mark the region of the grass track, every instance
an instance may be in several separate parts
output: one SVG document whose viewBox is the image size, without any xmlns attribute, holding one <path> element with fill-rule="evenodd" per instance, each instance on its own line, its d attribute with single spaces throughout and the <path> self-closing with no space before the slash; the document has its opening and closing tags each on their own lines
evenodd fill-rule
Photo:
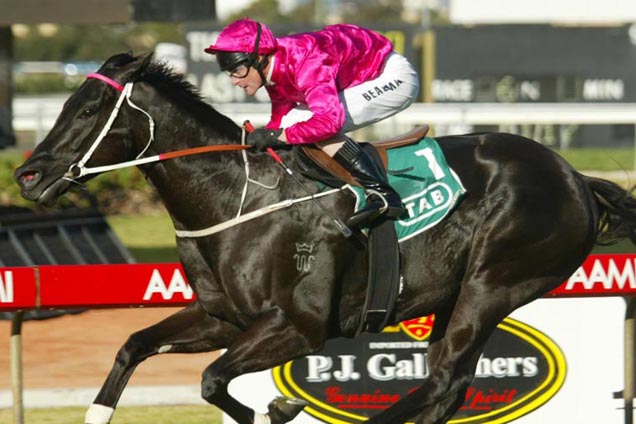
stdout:
<svg viewBox="0 0 636 424">
<path fill-rule="evenodd" d="M 122 407 L 117 409 L 113 417 L 112 424 L 221 424 L 222 420 L 221 412 L 216 407 L 210 406 L 153 406 L 149 407 Z M 86 408 L 74 407 L 72 408 L 30 409 L 25 412 L 25 424 L 76 424 L 83 423 Z M 0 409 L 0 423 L 9 424 L 13 422 L 12 409 Z"/>
<path fill-rule="evenodd" d="M 152 215 L 123 215 L 111 216 L 107 218 L 112 229 L 138 262 L 143 263 L 168 262 L 178 262 L 178 257 L 176 251 L 176 244 L 173 225 L 166 211 Z"/>
<path fill-rule="evenodd" d="M 613 171 L 634 170 L 634 148 L 574 148 L 566 150 L 558 150 L 556 151 L 578 170 L 583 172 L 587 170 L 602 171 Z"/>
</svg>

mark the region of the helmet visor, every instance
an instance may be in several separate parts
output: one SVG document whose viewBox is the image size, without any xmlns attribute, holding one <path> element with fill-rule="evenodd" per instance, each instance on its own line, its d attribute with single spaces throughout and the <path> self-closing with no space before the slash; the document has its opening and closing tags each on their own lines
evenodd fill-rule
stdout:
<svg viewBox="0 0 636 424">
<path fill-rule="evenodd" d="M 217 51 L 216 54 L 217 61 L 222 71 L 230 71 L 240 66 L 240 65 L 244 65 L 249 68 L 252 64 L 251 56 L 247 53 L 241 52 L 235 52 Z"/>
</svg>

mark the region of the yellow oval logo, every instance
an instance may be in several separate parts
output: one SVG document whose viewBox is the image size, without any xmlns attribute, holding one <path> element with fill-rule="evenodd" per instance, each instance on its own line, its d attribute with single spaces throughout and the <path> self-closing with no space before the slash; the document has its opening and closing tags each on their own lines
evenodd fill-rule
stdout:
<svg viewBox="0 0 636 424">
<path fill-rule="evenodd" d="M 429 371 L 426 360 L 428 343 L 427 338 L 433 318 L 426 317 L 403 323 L 381 334 L 366 334 L 356 339 L 340 339 L 329 341 L 321 352 L 288 363 L 272 370 L 274 381 L 279 391 L 286 396 L 301 398 L 309 403 L 305 411 L 325 423 L 342 424 L 360 423 L 397 402 L 424 383 Z M 467 391 L 464 404 L 449 423 L 456 424 L 507 423 L 529 413 L 549 401 L 563 385 L 566 372 L 566 363 L 562 351 L 549 337 L 531 326 L 507 317 L 491 336 L 477 365 L 475 379 Z"/>
</svg>

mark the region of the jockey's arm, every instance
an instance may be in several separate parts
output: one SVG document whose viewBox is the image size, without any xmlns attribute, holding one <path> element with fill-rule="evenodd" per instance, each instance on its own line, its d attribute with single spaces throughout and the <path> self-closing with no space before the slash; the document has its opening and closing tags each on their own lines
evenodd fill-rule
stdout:
<svg viewBox="0 0 636 424">
<path fill-rule="evenodd" d="M 287 141 L 291 144 L 303 144 L 319 142 L 332 137 L 340 132 L 344 124 L 345 112 L 339 96 L 336 79 L 333 68 L 316 61 L 297 71 L 300 77 L 296 81 L 304 96 L 304 100 L 312 115 L 308 120 L 289 126 L 285 131 Z"/>
<path fill-rule="evenodd" d="M 329 84 L 313 85 L 305 94 L 308 107 L 312 113 L 312 117 L 303 122 L 296 123 L 285 130 L 286 137 L 290 144 L 300 144 L 313 143 L 327 139 L 332 137 L 342 129 L 344 122 L 344 108 L 339 98 L 335 85 Z"/>
<path fill-rule="evenodd" d="M 302 67 L 295 71 L 297 78 L 295 82 L 298 88 L 302 93 L 306 107 L 310 110 L 312 115 L 309 119 L 287 126 L 277 139 L 293 144 L 305 144 L 319 142 L 330 138 L 339 133 L 344 125 L 345 111 L 340 99 L 333 67 L 328 65 L 331 59 L 326 55 L 319 53 L 311 60 L 306 60 Z M 271 90 L 270 95 L 272 102 L 272 120 L 267 126 L 273 128 L 280 128 L 280 123 L 283 117 L 292 109 L 297 106 L 295 102 L 282 98 L 283 94 Z"/>
<path fill-rule="evenodd" d="M 294 101 L 290 100 L 275 92 L 270 92 L 271 108 L 271 115 L 269 123 L 266 126 L 267 129 L 279 129 L 281 126 L 281 121 L 283 117 L 297 105 Z"/>
</svg>

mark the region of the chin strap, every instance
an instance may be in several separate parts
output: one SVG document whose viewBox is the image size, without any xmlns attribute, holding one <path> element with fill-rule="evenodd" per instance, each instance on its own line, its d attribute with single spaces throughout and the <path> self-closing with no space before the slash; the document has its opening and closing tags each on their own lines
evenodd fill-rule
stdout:
<svg viewBox="0 0 636 424">
<path fill-rule="evenodd" d="M 257 71 L 261 79 L 261 87 L 266 85 L 267 84 L 267 80 L 263 70 L 267 65 L 269 63 L 269 59 L 267 56 L 263 56 L 263 57 L 260 61 L 255 62 L 254 67 Z"/>
<path fill-rule="evenodd" d="M 254 49 L 252 53 L 251 52 L 253 66 L 257 71 L 261 79 L 261 87 L 266 85 L 267 81 L 263 70 L 267 65 L 269 63 L 269 59 L 267 55 L 263 56 L 260 60 L 258 59 L 259 53 L 258 54 L 260 42 L 262 29 L 260 23 L 258 23 L 256 36 L 255 41 Z"/>
</svg>

